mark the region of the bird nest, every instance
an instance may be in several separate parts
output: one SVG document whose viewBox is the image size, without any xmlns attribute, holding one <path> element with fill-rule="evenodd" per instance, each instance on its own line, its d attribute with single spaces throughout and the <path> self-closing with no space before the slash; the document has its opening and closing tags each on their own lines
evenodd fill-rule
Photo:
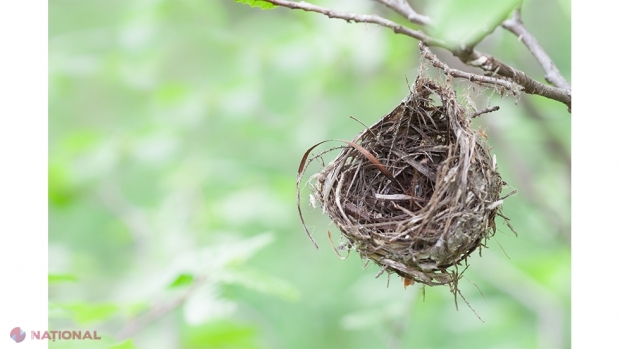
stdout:
<svg viewBox="0 0 620 349">
<path fill-rule="evenodd" d="M 405 279 L 405 286 L 415 281 L 429 286 L 450 284 L 455 286 L 465 268 L 459 268 L 471 253 L 485 245 L 486 240 L 495 233 L 495 217 L 502 214 L 500 193 L 504 185 L 483 133 L 473 130 L 470 125 L 471 116 L 457 100 L 454 90 L 421 75 L 410 89 L 410 94 L 391 112 L 357 135 L 351 142 L 345 141 L 338 156 L 309 179 L 311 201 L 319 204 L 342 233 L 344 241 L 335 251 L 355 249 L 362 258 L 374 261 L 384 271 L 396 273 Z M 298 172 L 298 208 L 306 232 L 316 246 L 305 224 L 299 202 L 300 182 L 307 167 L 313 160 L 321 159 L 327 151 L 314 156 L 309 154 L 318 144 L 305 153 Z"/>
</svg>

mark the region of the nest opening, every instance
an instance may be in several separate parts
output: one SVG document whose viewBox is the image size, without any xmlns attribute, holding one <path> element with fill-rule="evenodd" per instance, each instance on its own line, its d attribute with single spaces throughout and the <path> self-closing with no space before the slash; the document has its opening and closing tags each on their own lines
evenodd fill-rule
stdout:
<svg viewBox="0 0 620 349">
<path fill-rule="evenodd" d="M 495 215 L 500 214 L 502 201 L 500 193 L 504 184 L 486 142 L 486 136 L 470 127 L 471 116 L 457 100 L 454 90 L 449 86 L 444 86 L 426 77 L 419 76 L 409 94 L 394 110 L 360 133 L 343 147 L 337 157 L 309 180 L 312 200 L 318 202 L 341 232 L 345 240 L 340 249 L 354 249 L 364 258 L 374 261 L 384 270 L 396 273 L 407 280 L 429 285 L 456 284 L 460 276 L 457 267 L 495 232 Z M 308 159 L 312 147 L 305 155 L 300 166 L 298 181 L 298 201 L 301 176 L 311 161 L 322 157 L 323 153 Z"/>
</svg>

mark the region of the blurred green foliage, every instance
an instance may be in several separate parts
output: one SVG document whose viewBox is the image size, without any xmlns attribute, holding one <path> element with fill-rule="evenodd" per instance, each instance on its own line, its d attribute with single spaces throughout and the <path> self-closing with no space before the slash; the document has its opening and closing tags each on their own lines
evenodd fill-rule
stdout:
<svg viewBox="0 0 620 349">
<path fill-rule="evenodd" d="M 440 1 L 429 3 L 428 14 L 434 20 L 434 26 L 429 33 L 434 37 L 443 40 L 451 47 L 459 48 L 474 45 L 493 31 L 506 19 L 512 14 L 512 10 L 523 1 L 519 0 L 499 1 L 490 2 L 483 0 L 472 0 L 467 1 L 457 0 Z"/>
<path fill-rule="evenodd" d="M 295 205 L 296 172 L 302 153 L 313 144 L 328 138 L 350 139 L 364 127 L 349 118 L 350 114 L 369 125 L 394 108 L 407 93 L 407 81 L 415 81 L 419 57 L 415 40 L 372 25 L 352 24 L 310 13 L 282 8 L 265 11 L 229 0 L 174 0 L 98 1 L 56 0 L 49 2 L 49 288 L 51 329 L 99 331 L 102 341 L 50 341 L 50 348 L 568 348 L 570 344 L 570 163 L 560 155 L 570 153 L 570 116 L 563 105 L 540 97 L 500 98 L 491 91 L 478 92 L 478 102 L 501 105 L 501 110 L 476 121 L 487 133 L 504 179 L 520 193 L 505 200 L 504 211 L 519 233 L 518 239 L 498 220 L 499 231 L 483 254 L 470 257 L 471 266 L 460 285 L 464 296 L 483 322 L 460 299 L 458 312 L 448 288 L 403 288 L 399 278 L 374 277 L 379 268 L 365 265 L 354 252 L 345 262 L 336 258 L 327 239 L 328 219 L 309 206 L 305 192 L 302 206 L 320 248 L 317 252 L 303 232 Z M 570 82 L 570 8 L 568 0 L 524 3 L 522 18 Z M 544 81 L 544 73 L 515 36 L 497 28 L 478 48 Z M 181 304 L 125 339 L 116 336 L 131 320 L 178 299 L 190 289 L 192 294 Z M 404 24 L 400 18 L 373 1 L 320 1 L 318 5 L 361 13 L 377 13 Z M 430 13 L 431 1 L 410 1 L 420 13 Z M 440 57 L 458 68 L 459 63 L 439 50 Z"/>
</svg>

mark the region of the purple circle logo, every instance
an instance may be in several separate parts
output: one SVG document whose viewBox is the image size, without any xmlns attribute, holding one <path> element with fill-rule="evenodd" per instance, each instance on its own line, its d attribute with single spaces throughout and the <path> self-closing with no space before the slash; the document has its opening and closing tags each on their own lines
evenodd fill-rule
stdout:
<svg viewBox="0 0 620 349">
<path fill-rule="evenodd" d="M 17 343 L 19 343 L 23 341 L 25 339 L 26 335 L 24 331 L 19 327 L 16 327 L 12 329 L 10 333 L 11 338 Z"/>
</svg>

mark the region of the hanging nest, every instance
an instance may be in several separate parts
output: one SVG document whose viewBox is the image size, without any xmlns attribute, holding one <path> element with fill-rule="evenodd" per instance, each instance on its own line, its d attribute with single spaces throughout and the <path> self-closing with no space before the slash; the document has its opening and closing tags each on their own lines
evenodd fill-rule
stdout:
<svg viewBox="0 0 620 349">
<path fill-rule="evenodd" d="M 350 142 L 346 141 L 338 156 L 310 179 L 311 201 L 318 203 L 342 233 L 344 241 L 335 251 L 353 249 L 358 251 L 362 258 L 374 261 L 384 271 L 396 273 L 405 279 L 405 286 L 415 281 L 429 286 L 450 284 L 455 286 L 465 268 L 459 273 L 458 268 L 472 252 L 484 245 L 487 239 L 495 233 L 495 215 L 503 216 L 500 211 L 502 200 L 500 193 L 504 184 L 486 141 L 486 136 L 470 127 L 471 116 L 457 100 L 453 89 L 420 76 L 412 87 L 409 94 L 393 111 L 359 134 Z M 299 200 L 300 182 L 307 165 L 314 160 L 321 159 L 325 152 L 310 158 L 310 153 L 318 144 L 306 152 L 300 165 L 298 176 L 298 209 L 303 222 Z"/>
</svg>

